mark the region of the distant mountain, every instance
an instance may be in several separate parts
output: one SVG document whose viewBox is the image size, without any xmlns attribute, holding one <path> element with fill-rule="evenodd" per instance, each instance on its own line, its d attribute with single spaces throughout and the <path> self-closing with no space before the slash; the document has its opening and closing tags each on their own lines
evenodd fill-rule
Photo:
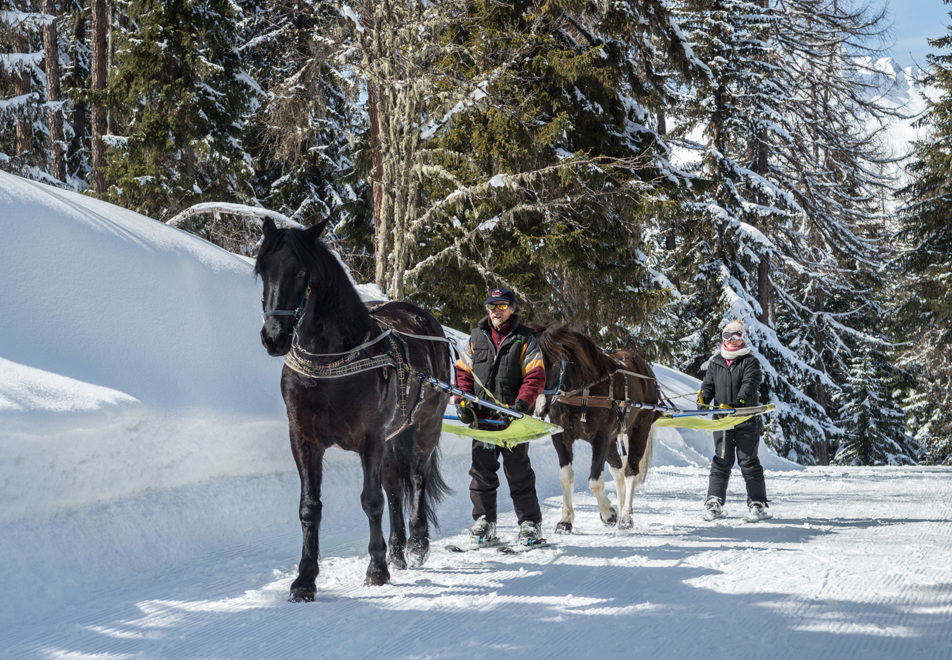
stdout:
<svg viewBox="0 0 952 660">
<path fill-rule="evenodd" d="M 900 114 L 900 116 L 886 120 L 883 129 L 883 144 L 892 156 L 902 158 L 910 153 L 912 142 L 923 135 L 923 131 L 913 126 L 916 119 L 920 117 L 925 110 L 925 95 L 931 95 L 936 92 L 921 83 L 925 71 L 914 67 L 902 68 L 893 58 L 882 58 L 874 60 L 868 57 L 856 58 L 856 78 L 868 86 L 866 99 L 878 99 L 883 106 Z M 871 120 L 872 124 L 871 128 L 878 128 L 879 121 Z"/>
</svg>

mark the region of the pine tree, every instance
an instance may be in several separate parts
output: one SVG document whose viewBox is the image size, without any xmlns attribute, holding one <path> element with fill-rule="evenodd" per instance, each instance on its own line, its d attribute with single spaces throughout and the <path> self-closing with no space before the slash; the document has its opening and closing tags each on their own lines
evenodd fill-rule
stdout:
<svg viewBox="0 0 952 660">
<path fill-rule="evenodd" d="M 44 97 L 44 81 L 42 30 L 52 17 L 45 16 L 33 2 L 20 1 L 0 3 L 0 167 L 31 178 L 42 179 L 47 161 L 41 147 L 45 144 L 42 133 L 38 134 L 35 125 L 41 114 Z"/>
<path fill-rule="evenodd" d="M 464 325 L 474 322 L 480 310 L 476 302 L 486 289 L 504 282 L 514 288 L 532 317 L 568 320 L 606 344 L 632 345 L 638 338 L 633 336 L 670 297 L 657 282 L 664 278 L 650 270 L 643 241 L 650 238 L 654 213 L 664 206 L 661 179 L 680 180 L 666 165 L 667 148 L 660 138 L 658 118 L 650 110 L 666 101 L 665 58 L 689 73 L 682 42 L 661 3 L 615 2 L 604 11 L 591 2 L 513 3 L 476 2 L 470 6 L 447 38 L 463 63 L 446 72 L 444 84 L 477 92 L 449 119 L 433 105 L 430 111 L 435 120 L 434 140 L 426 154 L 428 171 L 439 175 L 424 183 L 421 193 L 429 209 L 412 226 L 411 250 L 418 265 L 407 272 L 416 300 L 436 310 L 446 322 Z"/>
<path fill-rule="evenodd" d="M 773 151 L 771 177 L 795 199 L 801 218 L 797 224 L 778 228 L 782 233 L 775 239 L 781 258 L 790 264 L 776 277 L 785 294 L 778 297 L 777 323 L 800 358 L 823 375 L 800 380 L 800 387 L 833 417 L 838 416 L 830 397 L 849 376 L 849 355 L 877 346 L 882 340 L 879 319 L 883 311 L 878 282 L 888 251 L 884 219 L 876 207 L 883 188 L 893 184 L 888 178 L 875 174 L 887 161 L 870 126 L 890 114 L 877 101 L 878 92 L 868 89 L 856 74 L 870 59 L 857 57 L 876 52 L 871 46 L 883 30 L 883 16 L 832 0 L 782 0 L 783 29 L 776 30 L 793 94 L 785 106 L 792 138 Z M 817 462 L 827 463 L 838 440 L 836 433 L 830 433 L 812 443 Z"/>
<path fill-rule="evenodd" d="M 816 0 L 742 2 L 731 0 L 685 2 L 682 20 L 696 40 L 698 53 L 711 67 L 710 80 L 684 105 L 685 131 L 699 125 L 706 128 L 706 186 L 699 186 L 702 201 L 694 206 L 695 225 L 686 227 L 680 281 L 697 283 L 686 290 L 690 314 L 703 327 L 685 347 L 684 369 L 697 374 L 722 323 L 736 316 L 748 322 L 752 342 L 766 363 L 764 395 L 779 408 L 768 420 L 766 439 L 780 454 L 805 463 L 824 462 L 841 437 L 828 391 L 836 392 L 849 370 L 838 358 L 838 349 L 879 341 L 878 335 L 862 325 L 857 310 L 875 303 L 869 283 L 882 258 L 876 252 L 876 217 L 870 210 L 883 182 L 868 173 L 877 157 L 861 124 L 879 109 L 861 101 L 863 91 L 854 79 L 847 47 L 868 37 L 877 20 L 837 10 L 837 4 Z M 867 296 L 859 303 L 855 295 L 865 284 Z"/>
<path fill-rule="evenodd" d="M 106 137 L 110 147 L 106 174 L 110 187 L 106 198 L 156 218 L 166 218 L 199 201 L 245 201 L 252 196 L 247 183 L 252 174 L 252 162 L 243 148 L 244 117 L 248 110 L 251 90 L 243 75 L 237 51 L 233 5 L 226 0 L 186 1 L 133 0 L 128 6 L 128 28 L 116 37 L 115 63 L 110 78 L 108 99 L 114 114 L 114 135 Z"/>
<path fill-rule="evenodd" d="M 347 46 L 340 24 L 344 19 L 333 3 L 300 0 L 286 5 L 243 0 L 239 31 L 244 64 L 258 88 L 254 118 L 250 118 L 247 145 L 255 160 L 254 190 L 257 203 L 284 214 L 306 226 L 331 216 L 334 234 L 347 237 L 341 227 L 353 227 L 352 216 L 366 218 L 367 185 L 354 174 L 356 157 L 352 146 L 356 136 L 366 131 L 365 108 L 360 105 L 355 82 L 342 73 L 341 63 L 333 58 Z M 359 264 L 351 262 L 351 266 L 360 271 Z"/>
<path fill-rule="evenodd" d="M 63 94 L 68 101 L 64 109 L 64 139 L 68 141 L 66 157 L 67 180 L 72 188 L 81 192 L 88 187 L 90 168 L 90 133 L 88 95 L 90 78 L 91 49 L 88 37 L 89 27 L 88 7 L 80 0 L 69 0 L 60 12 L 60 28 L 61 51 L 66 59 L 63 71 Z"/>
<path fill-rule="evenodd" d="M 867 344 L 856 357 L 852 358 L 850 375 L 839 394 L 837 403 L 843 413 L 840 423 L 845 433 L 832 462 L 845 465 L 903 465 L 914 464 L 918 453 L 916 444 L 909 435 L 905 425 L 905 413 L 892 395 L 899 390 L 903 374 L 895 369 L 881 349 L 870 348 Z"/>
<path fill-rule="evenodd" d="M 52 178 L 65 183 L 66 177 L 64 126 L 64 113 L 61 105 L 62 99 L 60 62 L 59 51 L 59 38 L 56 23 L 56 3 L 52 0 L 43 0 L 42 7 L 45 14 L 51 18 L 43 28 L 43 37 L 46 85 L 46 100 L 50 107 L 48 111 L 49 167 Z"/>
<path fill-rule="evenodd" d="M 895 263 L 895 272 L 900 284 L 894 291 L 898 299 L 897 319 L 901 319 L 897 329 L 911 345 L 901 364 L 918 374 L 918 385 L 910 400 L 912 430 L 923 449 L 922 462 L 932 464 L 952 464 L 952 317 L 952 221 L 952 195 L 948 187 L 948 175 L 952 163 L 952 32 L 940 38 L 928 40 L 940 52 L 927 54 L 928 70 L 924 83 L 940 91 L 935 101 L 927 99 L 927 112 L 921 123 L 931 129 L 927 137 L 915 143 L 914 161 L 908 169 L 914 181 L 900 193 L 907 204 L 900 213 L 901 231 L 898 237 L 906 247 Z"/>
<path fill-rule="evenodd" d="M 696 44 L 698 55 L 710 65 L 710 75 L 695 95 L 685 98 L 683 133 L 698 125 L 704 129 L 703 176 L 697 202 L 684 205 L 692 221 L 684 227 L 680 281 L 689 283 L 683 292 L 697 329 L 682 349 L 681 368 L 698 376 L 720 340 L 720 330 L 729 319 L 740 318 L 748 328 L 749 341 L 765 363 L 764 399 L 777 405 L 777 412 L 766 419 L 765 440 L 785 457 L 813 463 L 812 441 L 836 430 L 825 411 L 801 390 L 802 373 L 817 373 L 792 354 L 779 332 L 765 288 L 775 295 L 777 269 L 771 275 L 765 266 L 778 261 L 779 249 L 775 241 L 776 228 L 794 224 L 799 210 L 789 191 L 777 186 L 770 172 L 772 152 L 790 135 L 784 111 L 793 90 L 776 82 L 779 54 L 769 34 L 781 17 L 775 9 L 757 3 L 729 0 L 685 4 L 682 20 Z"/>
</svg>

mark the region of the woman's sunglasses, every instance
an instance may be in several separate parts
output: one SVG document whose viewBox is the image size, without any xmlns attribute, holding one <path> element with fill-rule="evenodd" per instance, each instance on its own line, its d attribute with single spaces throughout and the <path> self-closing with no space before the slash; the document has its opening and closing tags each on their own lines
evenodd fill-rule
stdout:
<svg viewBox="0 0 952 660">
<path fill-rule="evenodd" d="M 722 332 L 722 339 L 727 342 L 732 341 L 738 341 L 744 339 L 744 335 L 742 332 L 738 332 Z"/>
<path fill-rule="evenodd" d="M 507 310 L 509 308 L 509 304 L 503 303 L 496 304 L 489 304 L 486 306 L 489 311 L 494 309 L 498 310 L 503 311 Z"/>
</svg>

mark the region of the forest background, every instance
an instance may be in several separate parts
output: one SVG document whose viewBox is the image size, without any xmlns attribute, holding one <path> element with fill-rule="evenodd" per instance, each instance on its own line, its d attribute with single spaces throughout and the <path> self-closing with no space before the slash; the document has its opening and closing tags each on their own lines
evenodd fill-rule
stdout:
<svg viewBox="0 0 952 660">
<path fill-rule="evenodd" d="M 358 279 L 431 310 L 445 325 L 466 329 L 478 321 L 486 289 L 504 284 L 516 290 L 522 315 L 538 321 L 568 321 L 606 346 L 628 347 L 700 378 L 726 320 L 741 318 L 766 373 L 760 398 L 779 407 L 767 420 L 764 440 L 780 454 L 804 464 L 952 464 L 952 234 L 948 180 L 952 157 L 952 34 L 934 39 L 916 85 L 928 90 L 911 153 L 893 153 L 884 129 L 909 111 L 886 103 L 874 82 L 877 57 L 891 44 L 886 9 L 847 0 L 353 0 L 349 3 L 306 0 L 0 0 L 0 169 L 95 196 L 185 229 L 240 254 L 253 255 L 263 216 L 307 226 L 331 217 L 331 241 Z"/>
</svg>

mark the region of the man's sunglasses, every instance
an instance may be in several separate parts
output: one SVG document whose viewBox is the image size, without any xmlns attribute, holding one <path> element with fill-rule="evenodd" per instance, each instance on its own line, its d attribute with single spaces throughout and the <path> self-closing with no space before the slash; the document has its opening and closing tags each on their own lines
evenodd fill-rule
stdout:
<svg viewBox="0 0 952 660">
<path fill-rule="evenodd" d="M 498 310 L 503 311 L 507 310 L 511 305 L 504 303 L 499 303 L 495 304 L 489 304 L 486 306 L 489 311 L 494 309 Z"/>
<path fill-rule="evenodd" d="M 722 332 L 722 338 L 725 342 L 743 340 L 744 336 L 743 332 L 733 332 Z"/>
</svg>

